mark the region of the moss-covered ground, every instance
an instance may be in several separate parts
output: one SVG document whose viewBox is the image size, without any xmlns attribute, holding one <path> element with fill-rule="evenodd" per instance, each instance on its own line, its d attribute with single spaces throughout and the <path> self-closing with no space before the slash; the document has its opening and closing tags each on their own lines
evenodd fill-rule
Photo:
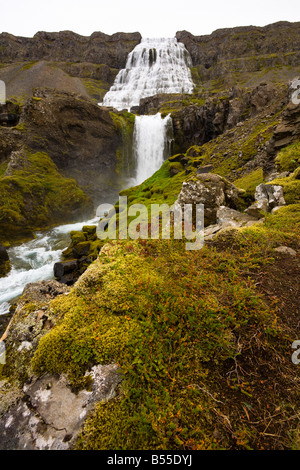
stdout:
<svg viewBox="0 0 300 470">
<path fill-rule="evenodd" d="M 268 289 L 269 295 L 261 288 L 275 271 L 278 279 L 285 273 L 282 258 L 272 250 L 281 244 L 300 249 L 299 231 L 300 217 L 299 204 L 292 204 L 267 217 L 264 223 L 250 228 L 223 232 L 213 243 L 198 251 L 186 251 L 183 241 L 163 240 L 110 241 L 104 248 L 99 258 L 92 264 L 67 296 L 59 297 L 50 304 L 58 323 L 40 342 L 32 362 L 34 373 L 67 373 L 76 386 L 84 385 L 84 372 L 94 364 L 118 362 L 123 375 L 122 387 L 117 397 L 108 403 L 100 403 L 89 417 L 76 445 L 77 449 L 280 449 L 299 448 L 298 408 L 299 404 L 299 386 L 297 366 L 291 362 L 291 344 L 296 338 L 296 317 L 292 321 L 282 303 L 280 292 L 272 292 L 272 281 Z M 290 295 L 296 306 L 297 294 L 295 290 Z"/>
</svg>

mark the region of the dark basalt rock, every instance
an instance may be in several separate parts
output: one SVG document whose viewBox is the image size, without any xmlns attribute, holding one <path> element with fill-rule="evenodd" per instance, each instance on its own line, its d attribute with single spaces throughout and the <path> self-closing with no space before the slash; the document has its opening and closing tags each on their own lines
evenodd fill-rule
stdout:
<svg viewBox="0 0 300 470">
<path fill-rule="evenodd" d="M 54 277 L 60 282 L 69 285 L 74 284 L 80 276 L 86 269 L 97 257 L 100 250 L 104 243 L 104 241 L 99 240 L 96 233 L 97 226 L 84 226 L 81 231 L 74 231 L 70 232 L 71 242 L 68 248 L 63 251 L 63 259 L 61 262 L 57 262 L 54 266 Z"/>
<path fill-rule="evenodd" d="M 264 163 L 264 176 L 267 178 L 275 169 L 275 158 L 277 154 L 280 150 L 286 146 L 294 143 L 300 140 L 300 105 L 289 102 L 282 114 L 281 122 L 277 125 L 267 147 L 267 157 Z"/>
<path fill-rule="evenodd" d="M 9 257 L 8 253 L 5 247 L 3 247 L 0 243 L 0 277 L 7 275 L 11 268 L 10 264 Z"/>
</svg>

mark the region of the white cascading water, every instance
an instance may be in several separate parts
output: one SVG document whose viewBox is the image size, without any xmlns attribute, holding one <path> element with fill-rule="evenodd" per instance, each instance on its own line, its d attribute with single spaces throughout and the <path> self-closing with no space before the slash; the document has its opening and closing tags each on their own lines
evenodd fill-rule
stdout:
<svg viewBox="0 0 300 470">
<path fill-rule="evenodd" d="M 125 69 L 120 70 L 113 85 L 104 98 L 102 105 L 112 107 L 118 110 L 129 109 L 139 105 L 142 98 L 156 95 L 161 93 L 170 94 L 191 94 L 194 88 L 190 70 L 192 63 L 188 52 L 183 44 L 177 42 L 176 38 L 165 38 L 153 39 L 145 38 L 133 50 L 128 56 Z M 162 119 L 159 113 L 155 115 L 136 116 L 134 132 L 134 153 L 136 161 L 136 177 L 135 184 L 139 184 L 149 177 L 158 170 L 168 155 L 170 132 L 172 122 L 169 116 Z"/>
<path fill-rule="evenodd" d="M 161 167 L 165 159 L 169 154 L 169 150 L 172 134 L 172 121 L 170 115 L 162 119 L 159 113 L 153 116 L 144 115 L 140 116 L 136 116 L 135 120 L 134 137 L 134 154 L 137 166 L 136 171 L 135 184 L 139 185 L 153 174 L 157 170 Z"/>
<path fill-rule="evenodd" d="M 140 99 L 162 93 L 172 94 L 185 93 L 192 93 L 194 86 L 191 75 L 190 68 L 192 64 L 188 51 L 185 48 L 184 44 L 177 42 L 176 38 L 164 38 L 154 39 L 144 38 L 133 50 L 128 56 L 125 69 L 120 70 L 113 85 L 109 91 L 104 97 L 102 105 L 113 107 L 118 110 L 128 109 L 129 111 L 131 107 L 140 105 Z"/>
</svg>

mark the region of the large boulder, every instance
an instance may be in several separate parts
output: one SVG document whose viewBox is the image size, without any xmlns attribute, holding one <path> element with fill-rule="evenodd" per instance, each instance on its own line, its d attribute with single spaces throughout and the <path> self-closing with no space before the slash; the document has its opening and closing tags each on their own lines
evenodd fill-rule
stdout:
<svg viewBox="0 0 300 470">
<path fill-rule="evenodd" d="M 221 206 L 217 211 L 217 223 L 209 226 L 205 228 L 204 233 L 204 241 L 212 240 L 216 235 L 225 230 L 229 230 L 241 228 L 250 226 L 259 223 L 263 222 L 263 220 L 257 220 L 257 218 L 244 213 L 242 213 L 234 209 L 231 209 L 225 206 Z"/>
<path fill-rule="evenodd" d="M 234 185 L 224 178 L 216 174 L 210 173 L 198 173 L 189 180 L 184 182 L 180 193 L 176 202 L 182 206 L 185 204 L 190 204 L 194 205 L 199 204 L 204 204 L 204 226 L 212 225 L 217 223 L 217 211 L 222 206 L 227 206 L 237 210 L 240 202 L 240 198 L 243 191 L 235 187 Z"/>
<path fill-rule="evenodd" d="M 27 284 L 17 304 L 10 324 L 5 333 L 1 338 L 0 344 L 5 344 L 6 356 L 0 380 L 0 450 L 64 450 L 71 449 L 89 413 L 98 402 L 114 398 L 119 391 L 119 385 L 122 380 L 119 366 L 115 363 L 107 364 L 91 364 L 80 383 L 80 390 L 70 383 L 70 378 L 64 375 L 54 375 L 49 373 L 38 376 L 33 373 L 31 366 L 31 361 L 41 339 L 45 335 L 50 332 L 57 322 L 62 312 L 52 308 L 51 301 L 60 296 L 65 296 L 69 294 L 70 288 L 54 280 Z"/>
<path fill-rule="evenodd" d="M 35 377 L 29 382 L 24 385 L 23 390 L 19 395 L 12 406 L 2 415 L 0 427 L 1 437 L 0 450 L 67 450 L 71 449 L 88 414 L 98 402 L 109 400 L 115 396 L 122 377 L 117 364 L 109 364 L 107 365 L 96 365 L 85 375 L 89 384 L 88 389 L 82 389 L 77 393 L 71 388 L 67 378 L 63 375 L 57 376 L 46 374 L 39 378 Z M 0 381 L 0 394 L 8 394 L 13 393 Z"/>
</svg>

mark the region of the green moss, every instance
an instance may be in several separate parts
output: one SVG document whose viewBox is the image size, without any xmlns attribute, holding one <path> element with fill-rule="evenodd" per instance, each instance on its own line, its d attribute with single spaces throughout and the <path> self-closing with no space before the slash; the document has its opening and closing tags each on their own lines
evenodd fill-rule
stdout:
<svg viewBox="0 0 300 470">
<path fill-rule="evenodd" d="M 177 198 L 182 186 L 183 181 L 186 179 L 186 175 L 180 164 L 178 167 L 181 171 L 171 178 L 170 175 L 170 166 L 177 162 L 170 163 L 170 161 L 166 160 L 158 171 L 145 181 L 141 185 L 121 191 L 119 195 L 127 196 L 132 204 L 139 203 L 145 198 L 145 193 L 151 193 L 151 198 L 144 201 L 146 206 L 153 203 L 165 203 L 171 206 Z"/>
<path fill-rule="evenodd" d="M 15 129 L 17 129 L 19 131 L 26 131 L 27 127 L 26 129 L 26 125 L 23 121 L 23 123 L 19 123 L 16 127 L 15 125 Z"/>
<path fill-rule="evenodd" d="M 0 179 L 3 176 L 6 171 L 7 167 L 7 162 L 3 162 L 5 163 L 0 164 Z"/>
<path fill-rule="evenodd" d="M 6 261 L 0 260 L 0 278 L 5 276 L 9 273 L 11 269 L 11 265 L 9 260 L 4 260 Z"/>
<path fill-rule="evenodd" d="M 171 162 L 173 163 L 169 163 L 169 171 L 172 176 L 182 171 L 183 169 L 183 167 L 181 163 L 179 162 Z"/>
<path fill-rule="evenodd" d="M 262 168 L 258 168 L 252 172 L 234 181 L 235 186 L 239 188 L 243 189 L 248 193 L 252 195 L 254 195 L 256 187 L 263 182 L 263 170 Z"/>
<path fill-rule="evenodd" d="M 273 135 L 274 127 L 278 122 L 278 115 L 275 115 L 263 121 L 254 118 L 244 122 L 243 126 L 231 130 L 208 142 L 201 147 L 201 154 L 202 164 L 213 164 L 213 172 L 225 177 L 232 177 L 232 171 L 242 167 L 249 161 L 254 158 L 262 147 Z"/>
<path fill-rule="evenodd" d="M 0 180 L 0 217 L 1 241 L 11 241 L 20 237 L 32 236 L 32 231 L 51 226 L 57 223 L 66 222 L 66 217 L 71 221 L 82 212 L 90 213 L 92 208 L 91 201 L 78 186 L 75 180 L 65 178 L 61 176 L 50 157 L 44 152 L 31 153 L 25 150 L 22 160 L 20 156 L 19 167 L 11 176 L 3 176 Z"/>
<path fill-rule="evenodd" d="M 117 150 L 116 154 L 117 158 L 117 162 L 116 171 L 124 177 L 131 176 L 135 163 L 134 159 L 132 142 L 133 138 L 134 125 L 135 119 L 135 115 L 126 111 L 117 113 L 115 112 L 110 112 L 110 115 L 115 125 L 116 129 L 122 137 L 122 144 Z"/>
<path fill-rule="evenodd" d="M 74 259 L 74 252 L 76 253 L 76 257 L 79 258 L 81 253 L 87 260 L 89 259 L 92 261 L 96 259 L 104 243 L 104 242 L 98 239 L 96 232 L 97 226 L 83 226 L 82 231 L 71 231 L 70 234 L 71 240 L 71 244 L 63 252 L 63 258 L 66 260 Z M 81 272 L 83 272 L 90 263 L 86 261 Z"/>
<path fill-rule="evenodd" d="M 275 159 L 275 162 L 277 166 L 280 171 L 294 171 L 300 164 L 300 142 L 297 142 L 290 145 L 289 145 L 280 151 L 277 155 Z"/>
<path fill-rule="evenodd" d="M 20 72 L 22 71 L 31 69 L 37 62 L 38 61 L 30 61 L 32 62 L 28 62 L 23 65 L 19 71 Z"/>
<path fill-rule="evenodd" d="M 98 80 L 90 78 L 83 78 L 79 79 L 81 80 L 85 87 L 87 92 L 92 99 L 97 102 L 98 102 L 102 101 L 105 94 L 109 91 L 110 86 L 111 85 L 107 83 L 100 80 Z"/>
<path fill-rule="evenodd" d="M 99 259 L 89 267 L 68 296 L 55 299 L 51 304 L 51 310 L 60 317 L 60 321 L 40 342 L 32 363 L 35 374 L 66 372 L 74 383 L 80 383 L 87 368 L 96 363 L 119 363 L 124 375 L 121 395 L 112 401 L 98 405 L 87 421 L 76 445 L 77 449 L 157 449 L 172 450 L 176 449 L 259 448 L 264 438 L 255 422 L 259 422 L 272 393 L 273 406 L 285 406 L 279 392 L 274 395 L 268 388 L 261 386 L 262 370 L 264 378 L 274 373 L 273 360 L 285 354 L 290 344 L 277 322 L 274 306 L 268 306 L 258 292 L 256 279 L 252 282 L 245 272 L 260 272 L 273 262 L 272 249 L 280 243 L 300 243 L 300 229 L 299 206 L 286 206 L 273 215 L 268 215 L 264 224 L 236 231 L 231 243 L 224 248 L 221 235 L 215 245 L 221 244 L 221 250 L 205 247 L 199 251 L 186 252 L 183 241 L 154 241 L 148 240 L 112 242 L 105 246 Z M 252 421 L 240 419 L 241 403 L 247 403 L 251 409 Z M 276 379 L 278 388 L 281 376 L 280 371 Z M 226 420 L 220 420 L 226 409 Z M 144 188 L 150 187 L 150 178 Z M 220 437 L 215 437 L 216 427 Z"/>
</svg>

